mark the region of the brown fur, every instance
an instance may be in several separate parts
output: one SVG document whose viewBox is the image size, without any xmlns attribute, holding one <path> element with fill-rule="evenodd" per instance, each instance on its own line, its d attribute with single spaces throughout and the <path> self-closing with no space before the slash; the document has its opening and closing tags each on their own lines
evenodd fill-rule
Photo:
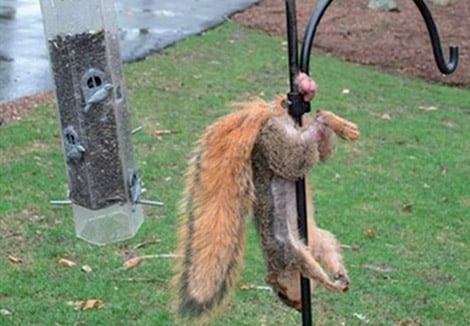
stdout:
<svg viewBox="0 0 470 326">
<path fill-rule="evenodd" d="M 179 229 L 178 256 L 185 257 L 178 262 L 176 281 L 178 288 L 178 311 L 181 316 L 196 319 L 206 314 L 221 304 L 227 292 L 231 288 L 241 263 L 245 234 L 245 224 L 247 217 L 251 215 L 254 198 L 254 193 L 252 181 L 251 154 L 258 132 L 269 117 L 276 113 L 262 101 L 258 100 L 249 104 L 245 103 L 245 109 L 231 114 L 217 121 L 209 127 L 202 136 L 188 168 L 185 192 L 182 199 L 180 211 L 181 221 Z"/>
<path fill-rule="evenodd" d="M 282 179 L 290 183 L 307 172 L 318 161 L 333 152 L 329 145 L 318 146 L 313 139 L 322 138 L 330 139 L 332 133 L 325 122 L 309 124 L 299 132 L 280 105 L 281 97 L 272 109 L 262 100 L 241 104 L 245 108 L 224 117 L 207 128 L 201 138 L 189 164 L 185 189 L 180 208 L 181 223 L 179 229 L 178 256 L 182 257 L 176 265 L 177 307 L 179 316 L 195 321 L 205 317 L 222 304 L 234 282 L 240 268 L 245 240 L 246 219 L 254 212 L 270 276 L 274 277 L 271 281 L 274 288 L 287 288 L 288 293 L 296 290 L 291 280 L 297 277 L 299 271 L 306 276 L 316 279 L 330 290 L 344 289 L 344 284 L 331 282 L 316 260 L 316 255 L 327 265 L 336 265 L 335 261 L 329 263 L 325 255 L 315 253 L 316 248 L 323 248 L 327 242 L 311 243 L 311 250 L 299 241 L 296 231 L 290 233 L 288 225 L 294 217 L 272 212 L 275 203 L 284 209 L 282 195 L 285 191 Z M 269 194 L 273 177 L 279 178 L 281 186 L 278 197 L 274 200 Z M 284 238 L 280 248 L 275 239 L 279 236 Z M 276 234 L 272 234 L 273 222 L 279 230 Z M 332 240 L 333 249 L 319 251 L 337 251 Z"/>
<path fill-rule="evenodd" d="M 341 257 L 336 240 L 329 232 L 316 228 L 312 219 L 310 231 L 312 236 L 311 247 L 305 245 L 299 237 L 296 220 L 297 220 L 295 181 L 306 173 L 316 162 L 326 160 L 334 150 L 335 146 L 334 132 L 323 119 L 325 112 L 318 112 L 315 119 L 306 119 L 302 128 L 295 128 L 291 119 L 287 117 L 281 117 L 270 119 L 263 127 L 255 144 L 252 160 L 254 175 L 255 192 L 257 197 L 255 202 L 254 215 L 264 256 L 268 266 L 268 275 L 266 280 L 287 304 L 295 306 L 299 305 L 298 289 L 300 284 L 299 273 L 322 284 L 327 289 L 333 291 L 343 291 L 347 289 L 348 283 L 346 272 L 342 266 L 332 266 L 333 261 L 341 263 L 341 259 L 332 256 Z M 323 269 L 316 258 L 321 258 L 323 262 L 327 262 L 329 267 L 336 268 L 334 274 L 342 272 L 343 278 L 331 282 L 328 275 Z"/>
</svg>

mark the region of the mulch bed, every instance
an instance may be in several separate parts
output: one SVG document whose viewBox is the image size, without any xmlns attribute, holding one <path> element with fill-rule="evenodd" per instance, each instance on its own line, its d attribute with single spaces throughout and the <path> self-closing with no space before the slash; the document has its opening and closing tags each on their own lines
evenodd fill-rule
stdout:
<svg viewBox="0 0 470 326">
<path fill-rule="evenodd" d="M 438 28 L 443 48 L 444 56 L 448 57 L 448 45 L 457 44 L 460 48 L 459 67 L 453 75 L 443 76 L 436 67 L 427 30 L 419 12 L 412 0 L 396 0 L 399 7 L 399 12 L 375 12 L 367 7 L 368 0 L 352 0 L 338 1 L 331 4 L 319 25 L 312 54 L 319 53 L 326 53 L 347 61 L 376 67 L 390 73 L 408 76 L 465 88 L 470 88 L 470 0 L 451 0 L 450 5 L 444 6 L 434 5 L 427 1 Z M 242 26 L 263 30 L 270 35 L 285 37 L 285 0 L 262 0 L 259 4 L 233 16 L 233 20 Z M 52 92 L 39 94 L 0 104 L 0 125 L 21 119 L 30 109 L 41 104 L 51 103 Z M 296 0 L 299 36 L 302 36 L 315 6 L 315 1 Z"/>
</svg>

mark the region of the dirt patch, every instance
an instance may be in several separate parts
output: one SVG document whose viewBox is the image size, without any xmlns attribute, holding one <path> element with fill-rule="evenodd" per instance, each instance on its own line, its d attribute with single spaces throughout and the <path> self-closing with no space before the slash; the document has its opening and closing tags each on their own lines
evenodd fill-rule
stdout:
<svg viewBox="0 0 470 326">
<path fill-rule="evenodd" d="M 453 75 L 443 76 L 436 67 L 427 30 L 419 11 L 412 0 L 395 0 L 399 7 L 399 12 L 375 12 L 367 7 L 368 1 L 364 0 L 334 1 L 327 10 L 318 27 L 312 54 L 323 52 L 350 62 L 379 67 L 387 72 L 420 78 L 430 81 L 470 88 L 470 18 L 470 0 L 451 0 L 451 4 L 446 6 L 434 5 L 426 1 L 437 25 L 446 61 L 448 57 L 448 46 L 453 43 L 460 47 L 459 67 Z M 233 20 L 242 26 L 263 30 L 269 34 L 285 37 L 285 0 L 263 0 L 257 5 L 243 12 L 233 16 Z M 305 28 L 315 7 L 316 1 L 298 1 L 296 2 L 299 37 L 303 37 Z"/>
</svg>

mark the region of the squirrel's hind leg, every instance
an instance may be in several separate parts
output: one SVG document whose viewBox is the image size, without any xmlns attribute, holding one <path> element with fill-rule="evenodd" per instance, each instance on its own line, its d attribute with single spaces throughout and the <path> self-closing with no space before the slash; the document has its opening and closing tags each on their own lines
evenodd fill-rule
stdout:
<svg viewBox="0 0 470 326">
<path fill-rule="evenodd" d="M 309 250 L 300 240 L 294 238 L 289 229 L 290 236 L 286 239 L 281 240 L 285 242 L 285 246 L 289 251 L 293 258 L 293 262 L 295 266 L 303 276 L 314 280 L 320 283 L 328 290 L 338 292 L 345 292 L 348 288 L 348 284 L 343 282 L 343 280 L 338 279 L 332 282 L 327 274 L 320 265 L 319 262 L 314 259 Z"/>
<path fill-rule="evenodd" d="M 309 246 L 312 256 L 318 261 L 328 270 L 334 275 L 335 280 L 343 282 L 345 287 L 345 292 L 348 288 L 349 284 L 349 279 L 347 271 L 343 264 L 343 260 L 340 246 L 333 234 L 328 231 L 315 226 L 309 236 Z"/>
<path fill-rule="evenodd" d="M 330 291 L 337 291 L 341 292 L 347 290 L 347 285 L 340 280 L 332 282 L 327 274 L 316 260 L 308 248 L 299 238 L 298 232 L 294 232 L 289 216 L 296 216 L 295 199 L 295 182 L 277 177 L 273 177 L 271 184 L 271 191 L 274 199 L 273 234 L 273 240 L 280 252 L 275 254 L 280 263 L 278 264 L 272 262 L 274 266 L 278 265 L 279 270 L 275 272 L 282 273 L 285 269 L 290 270 L 298 270 L 303 276 L 317 281 Z"/>
</svg>

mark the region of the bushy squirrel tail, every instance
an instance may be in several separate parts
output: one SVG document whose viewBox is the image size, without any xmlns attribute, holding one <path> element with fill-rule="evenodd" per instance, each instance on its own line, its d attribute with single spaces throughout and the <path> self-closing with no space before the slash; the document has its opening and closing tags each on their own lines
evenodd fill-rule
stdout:
<svg viewBox="0 0 470 326">
<path fill-rule="evenodd" d="M 178 248 L 178 260 L 175 279 L 177 289 L 176 298 L 177 311 L 180 318 L 195 320 L 203 318 L 220 306 L 233 285 L 242 264 L 242 257 L 245 241 L 246 221 L 252 210 L 254 198 L 254 188 L 252 179 L 251 154 L 260 128 L 272 113 L 263 100 L 241 104 L 244 109 L 230 114 L 218 120 L 206 129 L 200 140 L 189 165 L 184 193 L 181 203 Z"/>
</svg>

